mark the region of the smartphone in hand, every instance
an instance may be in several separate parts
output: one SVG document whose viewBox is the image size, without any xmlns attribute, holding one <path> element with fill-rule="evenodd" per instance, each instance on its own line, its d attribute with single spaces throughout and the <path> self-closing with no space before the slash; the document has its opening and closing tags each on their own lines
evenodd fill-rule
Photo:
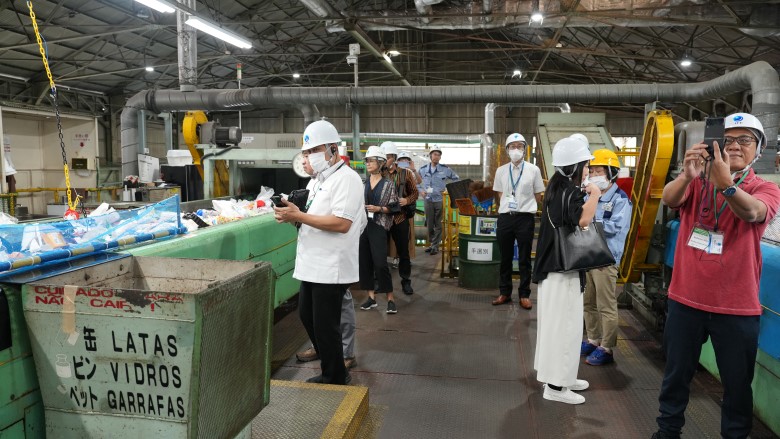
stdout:
<svg viewBox="0 0 780 439">
<path fill-rule="evenodd" d="M 284 204 L 280 195 L 275 195 L 271 197 L 271 199 L 273 203 L 276 207 L 285 207 L 285 204 Z"/>
<path fill-rule="evenodd" d="M 725 135 L 724 118 L 717 118 L 709 117 L 705 119 L 704 143 L 707 144 L 707 151 L 710 157 L 714 157 L 714 141 L 718 142 L 721 153 L 725 147 L 725 143 L 724 139 Z"/>
</svg>

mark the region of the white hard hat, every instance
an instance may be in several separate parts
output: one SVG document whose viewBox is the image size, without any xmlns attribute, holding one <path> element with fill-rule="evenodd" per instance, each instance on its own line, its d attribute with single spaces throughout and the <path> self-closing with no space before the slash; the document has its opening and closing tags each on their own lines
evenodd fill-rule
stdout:
<svg viewBox="0 0 780 439">
<path fill-rule="evenodd" d="M 591 161 L 594 157 L 589 151 L 587 142 L 569 137 L 559 140 L 554 146 L 552 155 L 553 155 L 552 165 L 556 167 L 561 167 L 573 165 L 585 161 Z"/>
<path fill-rule="evenodd" d="M 342 141 L 334 125 L 329 122 L 322 120 L 313 122 L 307 126 L 303 134 L 303 144 L 301 150 L 303 151 L 317 147 L 326 144 L 338 144 Z"/>
<path fill-rule="evenodd" d="M 398 160 L 405 159 L 413 160 L 412 159 L 412 158 L 408 151 L 400 151 L 398 155 Z M 780 152 L 780 151 L 778 152 L 779 154 Z"/>
<path fill-rule="evenodd" d="M 505 147 L 511 143 L 518 142 L 522 142 L 527 145 L 527 142 L 523 135 L 522 135 L 518 133 L 514 133 L 512 134 L 511 134 L 507 137 L 504 145 Z"/>
<path fill-rule="evenodd" d="M 391 141 L 384 141 L 380 146 L 386 155 L 389 154 L 393 154 L 397 156 L 399 155 L 398 149 L 395 143 Z"/>
<path fill-rule="evenodd" d="M 755 116 L 747 113 L 735 113 L 726 117 L 724 123 L 724 127 L 726 130 L 734 128 L 748 128 L 757 136 L 758 142 L 757 155 L 761 153 L 762 149 L 766 146 L 767 141 L 762 124 Z"/>
<path fill-rule="evenodd" d="M 589 142 L 587 136 L 581 133 L 576 133 L 574 134 L 573 134 L 569 137 L 571 138 L 583 141 L 585 142 L 585 144 L 589 146 Z"/>
<path fill-rule="evenodd" d="M 373 145 L 368 148 L 364 158 L 377 158 L 382 160 L 386 160 L 386 155 L 382 148 L 383 147 Z"/>
<path fill-rule="evenodd" d="M 435 151 L 438 151 L 441 155 L 442 151 L 441 148 L 436 144 L 434 144 L 431 148 L 429 152 L 429 155 Z"/>
</svg>

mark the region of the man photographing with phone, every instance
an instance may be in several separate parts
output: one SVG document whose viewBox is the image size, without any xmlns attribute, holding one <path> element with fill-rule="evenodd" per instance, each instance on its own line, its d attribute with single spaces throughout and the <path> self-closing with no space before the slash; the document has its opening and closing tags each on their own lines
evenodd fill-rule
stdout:
<svg viewBox="0 0 780 439">
<path fill-rule="evenodd" d="M 759 244 L 764 231 L 780 206 L 780 188 L 774 183 L 759 178 L 752 168 L 767 143 L 762 124 L 755 116 L 745 113 L 736 113 L 725 118 L 723 140 L 714 140 L 711 154 L 705 142 L 694 145 L 685 153 L 682 173 L 666 185 L 663 192 L 663 203 L 679 212 L 680 225 L 671 283 L 668 289 L 668 312 L 664 332 L 664 346 L 667 359 L 664 377 L 659 397 L 660 415 L 657 419 L 659 429 L 652 438 L 679 438 L 685 421 L 684 413 L 689 399 L 689 386 L 696 370 L 703 342 L 711 339 L 724 388 L 722 410 L 721 432 L 722 438 L 745 438 L 751 431 L 753 402 L 751 384 L 753 378 L 758 344 L 759 320 L 762 310 L 758 297 L 762 260 Z"/>
</svg>

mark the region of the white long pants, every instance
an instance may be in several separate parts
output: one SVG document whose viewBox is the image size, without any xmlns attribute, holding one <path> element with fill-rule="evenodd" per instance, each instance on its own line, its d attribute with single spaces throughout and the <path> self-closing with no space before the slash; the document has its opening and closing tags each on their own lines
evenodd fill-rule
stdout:
<svg viewBox="0 0 780 439">
<path fill-rule="evenodd" d="M 538 284 L 537 335 L 534 363 L 538 381 L 562 387 L 569 387 L 575 383 L 580 362 L 580 346 L 583 328 L 583 296 L 580 290 L 579 273 L 549 273 L 546 279 Z"/>
</svg>

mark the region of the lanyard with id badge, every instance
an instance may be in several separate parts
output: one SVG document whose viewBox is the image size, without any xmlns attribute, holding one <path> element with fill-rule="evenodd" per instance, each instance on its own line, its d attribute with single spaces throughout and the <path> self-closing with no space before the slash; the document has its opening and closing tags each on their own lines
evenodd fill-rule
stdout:
<svg viewBox="0 0 780 439">
<path fill-rule="evenodd" d="M 719 209 L 717 206 L 717 189 L 713 187 L 713 203 L 715 219 L 714 228 L 706 226 L 699 222 L 695 224 L 688 241 L 688 246 L 701 250 L 709 254 L 719 255 L 723 253 L 724 237 L 723 232 L 718 230 L 719 218 L 725 210 L 727 206 L 727 201 L 723 202 Z M 741 178 L 737 181 L 736 186 L 740 185 L 748 174 L 744 173 Z"/>
<path fill-rule="evenodd" d="M 525 161 L 523 161 L 520 171 L 520 175 L 518 176 L 517 180 L 514 180 L 512 170 L 513 167 L 510 163 L 509 168 L 509 183 L 512 189 L 510 195 L 506 197 L 508 209 L 511 211 L 518 211 L 518 204 L 515 195 L 516 189 L 519 184 L 523 174 Z"/>
</svg>

